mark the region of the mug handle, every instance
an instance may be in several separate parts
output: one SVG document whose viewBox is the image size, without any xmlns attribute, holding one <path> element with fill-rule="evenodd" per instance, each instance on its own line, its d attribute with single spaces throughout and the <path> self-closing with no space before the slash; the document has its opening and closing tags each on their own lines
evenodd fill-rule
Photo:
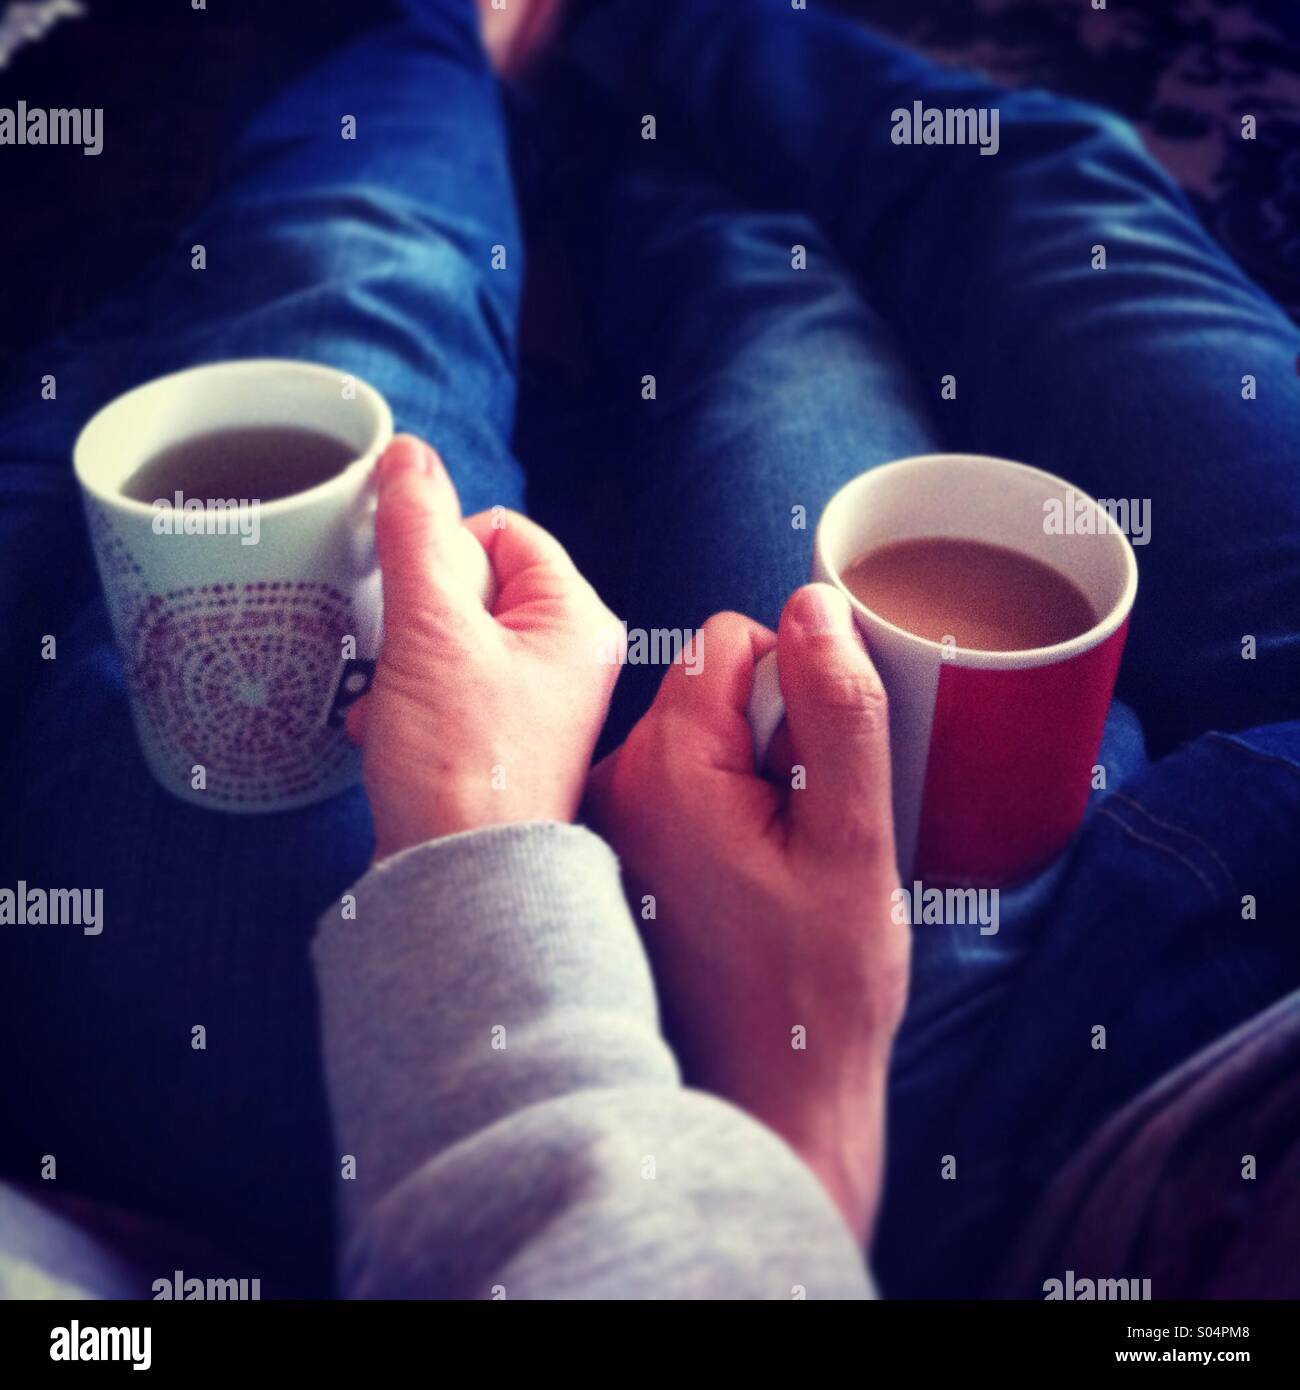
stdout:
<svg viewBox="0 0 1300 1390">
<path fill-rule="evenodd" d="M 373 681 L 377 660 L 356 658 L 343 661 L 326 717 L 327 726 L 334 727 L 343 724 L 348 709 L 368 693 Z M 464 563 L 471 576 L 475 588 L 487 610 L 491 612 L 497 593 L 495 575 L 486 551 L 470 531 L 462 526 L 458 532 L 464 554 Z M 373 522 L 370 528 L 370 553 L 373 557 Z"/>
<path fill-rule="evenodd" d="M 475 536 L 462 525 L 458 533 L 463 545 L 465 566 L 486 609 L 491 613 L 497 594 L 495 576 L 486 552 Z"/>
<path fill-rule="evenodd" d="M 352 531 L 352 563 L 359 575 L 368 575 L 379 566 L 376 551 L 374 523 L 377 504 L 377 497 L 373 485 L 368 488 L 363 505 L 355 518 Z M 458 532 L 463 551 L 463 563 L 489 613 L 494 605 L 497 591 L 495 576 L 486 552 L 473 534 L 462 524 Z"/>
<path fill-rule="evenodd" d="M 747 716 L 752 731 L 756 770 L 761 772 L 772 741 L 787 711 L 780 688 L 777 653 L 775 648 L 759 660 L 754 669 L 753 685 L 747 708 Z"/>
</svg>

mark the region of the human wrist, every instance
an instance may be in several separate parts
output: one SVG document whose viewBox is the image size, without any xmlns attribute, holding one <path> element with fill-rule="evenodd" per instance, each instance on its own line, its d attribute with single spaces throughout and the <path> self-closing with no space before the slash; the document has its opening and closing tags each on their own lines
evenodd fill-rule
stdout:
<svg viewBox="0 0 1300 1390">
<path fill-rule="evenodd" d="M 781 1115 L 773 1125 L 818 1178 L 857 1240 L 865 1246 L 873 1229 L 883 1177 L 887 1062 L 873 1062 L 854 1082 L 838 1085 L 831 1091 L 814 1091 L 801 1098 L 799 1110 Z"/>
<path fill-rule="evenodd" d="M 458 834 L 515 824 L 536 823 L 572 823 L 576 810 L 573 797 L 529 794 L 507 788 L 475 787 L 440 782 L 437 787 L 424 788 L 399 796 L 371 797 L 375 837 L 374 862 L 378 863 L 402 851 Z"/>
</svg>

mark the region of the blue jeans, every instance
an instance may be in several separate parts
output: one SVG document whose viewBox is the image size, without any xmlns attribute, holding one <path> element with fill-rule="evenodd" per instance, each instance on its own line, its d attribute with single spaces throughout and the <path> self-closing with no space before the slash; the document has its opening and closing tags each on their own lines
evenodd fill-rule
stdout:
<svg viewBox="0 0 1300 1390">
<path fill-rule="evenodd" d="M 0 1042 L 31 1063 L 5 1085 L 7 1166 L 26 1175 L 50 1151 L 67 1183 L 195 1228 L 313 1290 L 325 1286 L 335 1165 L 321 1081 L 307 943 L 313 921 L 365 867 L 372 843 L 362 794 L 257 823 L 176 804 L 148 779 L 130 733 L 119 667 L 94 590 L 66 462 L 74 432 L 97 405 L 152 374 L 226 356 L 285 355 L 328 361 L 376 383 L 405 427 L 439 445 L 468 509 L 526 504 L 558 533 L 632 627 L 694 627 L 717 608 L 737 607 L 769 623 L 808 569 L 810 532 L 790 526 L 796 506 L 812 520 L 839 484 L 875 462 L 946 446 L 1025 458 L 1099 495 L 1150 498 L 1153 525 L 1121 688 L 1160 760 L 1148 765 L 1136 718 L 1117 704 L 1102 754 L 1109 782 L 1063 860 L 1003 904 L 999 935 L 918 927 L 913 995 L 895 1061 L 887 1203 L 876 1256 L 887 1293 L 978 1292 L 1048 1175 L 1103 1115 L 1180 1058 L 1297 983 L 1294 846 L 1300 831 L 1300 725 L 1285 723 L 1300 687 L 1300 499 L 1283 463 L 1300 427 L 1296 329 L 1213 245 L 1176 191 L 1114 117 L 1039 93 L 1004 93 L 784 0 L 606 5 L 571 41 L 568 70 L 607 132 L 570 207 L 546 209 L 577 278 L 591 356 L 576 373 L 516 368 L 523 250 L 500 95 L 479 50 L 470 0 L 412 4 L 406 22 L 366 35 L 282 95 L 247 130 L 224 194 L 185 239 L 186 255 L 17 370 L 0 425 L 3 612 L 9 785 L 24 789 L 4 839 L 3 879 L 103 886 L 107 927 L 99 939 L 5 933 Z M 1002 151 L 891 145 L 889 111 L 912 103 L 1000 106 Z M 661 672 L 627 667 L 605 738 L 616 740 L 647 704 Z M 44 633 L 58 634 L 58 660 L 29 665 Z M 56 372 L 58 400 L 42 403 L 31 383 Z M 657 111 L 662 140 L 639 139 L 643 111 Z M 545 102 L 518 126 L 525 142 L 549 116 Z M 339 112 L 357 114 L 358 140 L 339 140 Z M 187 268 L 193 243 L 208 246 L 208 271 Z M 208 1050 L 190 1050 L 193 1024 L 207 1025 Z M 939 377 L 957 376 L 957 400 L 940 399 Z M 1105 272 L 1089 268 L 1096 243 L 1109 249 Z"/>
</svg>

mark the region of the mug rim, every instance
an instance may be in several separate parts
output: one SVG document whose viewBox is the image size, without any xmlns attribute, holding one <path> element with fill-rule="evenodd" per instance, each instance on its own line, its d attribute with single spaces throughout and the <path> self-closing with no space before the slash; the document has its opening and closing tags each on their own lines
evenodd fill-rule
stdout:
<svg viewBox="0 0 1300 1390">
<path fill-rule="evenodd" d="M 321 363 L 298 359 L 272 358 L 240 358 L 198 364 L 146 380 L 117 395 L 100 407 L 84 424 L 75 438 L 72 452 L 74 476 L 82 489 L 101 503 L 143 517 L 152 517 L 156 504 L 125 496 L 118 487 L 111 489 L 92 476 L 88 437 L 111 414 L 146 391 L 177 384 L 186 378 L 201 375 L 250 375 L 276 370 L 314 379 L 328 378 L 337 382 L 341 376 L 350 376 L 375 420 L 367 446 L 337 473 L 307 489 L 266 502 L 258 501 L 258 513 L 264 520 L 326 497 L 333 491 L 343 491 L 355 469 L 373 459 L 394 437 L 394 422 L 389 404 L 381 393 L 361 377 Z"/>
<path fill-rule="evenodd" d="M 1112 636 L 1126 622 L 1135 600 L 1138 578 L 1136 557 L 1128 537 L 1090 494 L 1049 471 L 996 456 L 955 452 L 936 452 L 890 461 L 859 473 L 839 487 L 823 508 L 814 537 L 814 557 L 856 611 L 904 641 L 936 654 L 944 661 L 975 669 L 1025 669 L 1056 664 L 1095 648 Z M 1045 646 L 1007 650 L 991 650 L 963 647 L 948 647 L 893 624 L 856 596 L 843 582 L 839 566 L 830 563 L 826 554 L 828 524 L 848 502 L 848 494 L 869 480 L 878 480 L 883 473 L 939 462 L 958 462 L 1034 476 L 1084 499 L 1093 510 L 1106 518 L 1109 528 L 1103 533 L 1120 542 L 1125 577 L 1119 598 L 1094 625 L 1066 641 Z"/>
</svg>

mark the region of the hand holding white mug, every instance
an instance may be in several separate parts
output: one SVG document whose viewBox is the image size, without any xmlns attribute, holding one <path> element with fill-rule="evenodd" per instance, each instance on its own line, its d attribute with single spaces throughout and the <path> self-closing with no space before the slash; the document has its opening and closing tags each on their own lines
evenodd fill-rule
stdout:
<svg viewBox="0 0 1300 1390">
<path fill-rule="evenodd" d="M 372 690 L 349 714 L 349 732 L 364 745 L 364 779 L 374 816 L 377 860 L 447 834 L 511 822 L 573 820 L 619 667 L 596 660 L 597 635 L 615 626 L 614 619 L 555 538 L 521 515 L 501 509 L 462 520 L 452 480 L 432 448 L 409 436 L 398 436 L 379 461 L 376 540 L 383 577 L 384 636 Z M 498 588 L 491 612 L 485 609 L 478 578 L 465 561 L 464 538 L 468 531 L 491 559 Z"/>
<path fill-rule="evenodd" d="M 819 583 L 797 591 L 784 609 L 779 637 L 736 613 L 716 615 L 704 627 L 704 667 L 697 676 L 672 666 L 652 707 L 618 750 L 593 769 L 587 802 L 595 824 L 621 856 L 634 905 L 652 895 L 655 916 L 642 924 L 669 1025 L 689 1080 L 738 1104 L 780 1133 L 817 1173 L 858 1235 L 869 1231 L 878 1193 L 883 1147 L 883 1107 L 890 1046 L 904 1007 L 910 948 L 909 927 L 896 921 L 891 894 L 897 887 L 890 796 L 888 725 L 885 695 L 842 594 Z M 783 790 L 755 774 L 747 709 L 756 661 L 777 647 L 799 789 Z"/>
</svg>

